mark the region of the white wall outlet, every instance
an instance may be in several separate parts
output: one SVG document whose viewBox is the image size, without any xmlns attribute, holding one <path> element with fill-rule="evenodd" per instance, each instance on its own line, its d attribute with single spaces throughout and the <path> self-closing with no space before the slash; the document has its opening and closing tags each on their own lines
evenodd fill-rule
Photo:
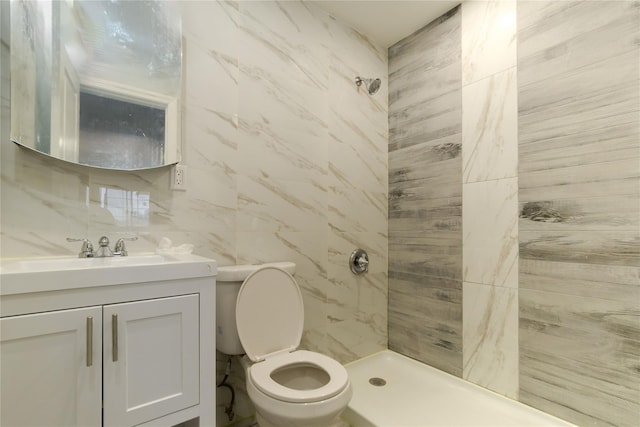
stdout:
<svg viewBox="0 0 640 427">
<path fill-rule="evenodd" d="M 186 174 L 186 168 L 184 165 L 176 164 L 171 167 L 171 190 L 186 191 L 186 180 L 185 182 Z"/>
</svg>

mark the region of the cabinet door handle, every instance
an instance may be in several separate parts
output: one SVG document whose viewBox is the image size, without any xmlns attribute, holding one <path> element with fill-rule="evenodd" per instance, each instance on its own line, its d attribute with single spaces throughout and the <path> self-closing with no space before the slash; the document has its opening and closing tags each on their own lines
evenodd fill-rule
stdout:
<svg viewBox="0 0 640 427">
<path fill-rule="evenodd" d="M 119 361 L 118 360 L 118 315 L 116 314 L 112 314 L 112 358 L 113 362 Z"/>
<path fill-rule="evenodd" d="M 91 367 L 93 363 L 93 317 L 90 316 L 86 318 L 86 366 Z"/>
</svg>

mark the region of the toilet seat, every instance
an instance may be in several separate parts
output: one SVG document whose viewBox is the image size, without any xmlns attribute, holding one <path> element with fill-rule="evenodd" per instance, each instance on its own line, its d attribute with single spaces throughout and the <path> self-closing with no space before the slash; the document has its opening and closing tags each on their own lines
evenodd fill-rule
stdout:
<svg viewBox="0 0 640 427">
<path fill-rule="evenodd" d="M 281 353 L 268 358 L 251 366 L 249 373 L 251 380 L 257 389 L 269 396 L 279 400 L 295 403 L 315 402 L 331 398 L 345 389 L 349 383 L 347 370 L 339 363 L 330 357 L 317 353 L 303 350 L 299 350 L 291 353 Z M 328 383 L 318 388 L 307 390 L 300 390 L 289 388 L 278 383 L 271 376 L 276 370 L 295 364 L 312 365 L 326 372 L 329 377 Z"/>
</svg>

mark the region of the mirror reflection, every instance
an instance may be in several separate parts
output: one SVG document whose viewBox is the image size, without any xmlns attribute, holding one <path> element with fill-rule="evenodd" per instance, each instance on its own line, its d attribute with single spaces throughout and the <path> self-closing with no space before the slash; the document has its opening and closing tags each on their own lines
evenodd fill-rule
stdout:
<svg viewBox="0 0 640 427">
<path fill-rule="evenodd" d="M 155 167 L 175 163 L 179 160 L 180 100 L 182 60 L 181 23 L 177 3 L 158 0 L 123 1 L 69 0 L 59 1 L 11 0 L 11 136 L 13 141 L 39 152 L 64 160 L 97 167 L 129 170 Z"/>
</svg>

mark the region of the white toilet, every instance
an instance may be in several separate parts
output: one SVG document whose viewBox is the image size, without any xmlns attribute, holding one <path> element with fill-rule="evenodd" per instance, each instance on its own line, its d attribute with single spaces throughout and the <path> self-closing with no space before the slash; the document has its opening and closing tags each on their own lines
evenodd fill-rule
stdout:
<svg viewBox="0 0 640 427">
<path fill-rule="evenodd" d="M 216 298 L 217 340 L 217 349 L 226 354 L 246 354 L 245 365 L 247 391 L 256 409 L 257 420 L 261 427 L 326 427 L 334 424 L 351 399 L 352 389 L 346 369 L 334 359 L 318 353 L 297 349 L 302 335 L 304 319 L 304 310 L 301 292 L 292 275 L 295 271 L 295 264 L 290 262 L 270 264 L 218 267 Z"/>
</svg>

